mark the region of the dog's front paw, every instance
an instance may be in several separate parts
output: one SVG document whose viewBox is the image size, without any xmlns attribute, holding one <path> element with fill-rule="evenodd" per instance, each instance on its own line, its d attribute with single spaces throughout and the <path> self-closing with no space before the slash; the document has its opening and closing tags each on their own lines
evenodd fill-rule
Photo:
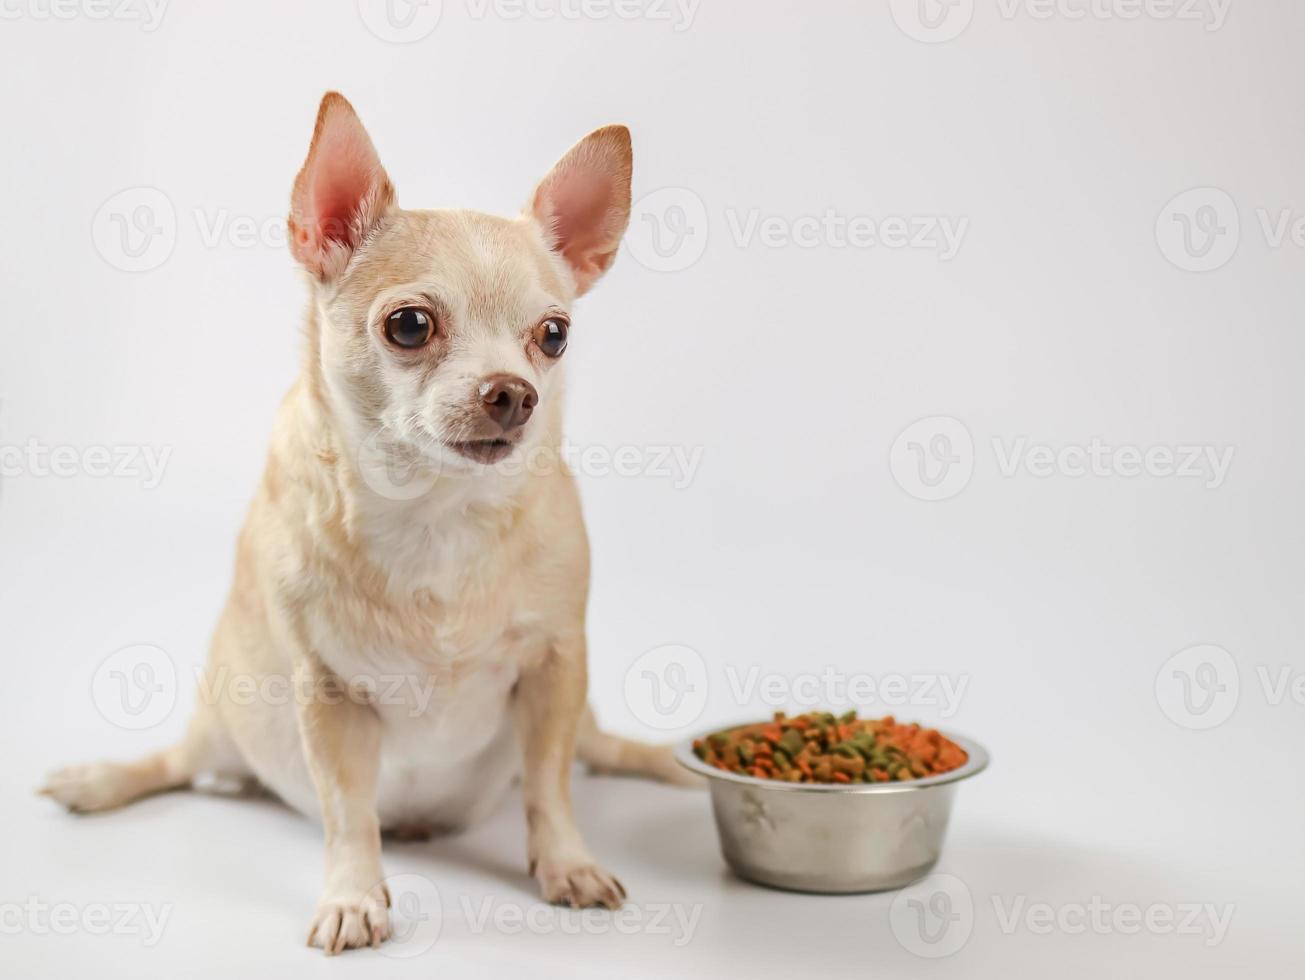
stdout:
<svg viewBox="0 0 1305 980">
<path fill-rule="evenodd" d="M 391 937 L 391 928 L 389 912 L 390 899 L 388 891 L 382 884 L 366 892 L 353 893 L 328 891 L 320 901 L 308 934 L 308 946 L 321 948 L 329 955 L 335 955 L 344 950 L 369 946 L 375 947 Z"/>
<path fill-rule="evenodd" d="M 594 863 L 540 860 L 536 865 L 534 873 L 546 901 L 575 908 L 604 907 L 611 909 L 619 909 L 626 895 L 625 889 L 617 879 Z"/>
</svg>

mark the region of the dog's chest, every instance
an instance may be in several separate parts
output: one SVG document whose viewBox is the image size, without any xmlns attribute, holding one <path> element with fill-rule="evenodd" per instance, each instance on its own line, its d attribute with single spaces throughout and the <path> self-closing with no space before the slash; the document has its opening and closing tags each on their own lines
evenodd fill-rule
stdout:
<svg viewBox="0 0 1305 980">
<path fill-rule="evenodd" d="M 385 726 L 388 753 L 429 758 L 432 742 L 457 745 L 457 754 L 475 753 L 493 734 L 521 671 L 546 653 L 549 639 L 519 560 L 486 530 L 462 521 L 436 528 L 410 521 L 406 538 L 394 533 L 377 536 L 374 555 L 384 573 L 382 588 L 358 588 L 355 575 L 341 574 L 316 608 L 314 643 L 337 676 L 364 684 Z"/>
<path fill-rule="evenodd" d="M 502 694 L 511 688 L 522 668 L 545 653 L 549 642 L 541 621 L 526 602 L 507 594 L 489 593 L 438 598 L 423 592 L 414 596 L 377 602 L 362 596 L 330 606 L 318 620 L 315 643 L 324 660 L 338 676 L 367 685 L 379 708 L 405 706 L 414 699 L 418 705 L 438 708 L 469 699 L 480 702 L 482 694 Z"/>
</svg>

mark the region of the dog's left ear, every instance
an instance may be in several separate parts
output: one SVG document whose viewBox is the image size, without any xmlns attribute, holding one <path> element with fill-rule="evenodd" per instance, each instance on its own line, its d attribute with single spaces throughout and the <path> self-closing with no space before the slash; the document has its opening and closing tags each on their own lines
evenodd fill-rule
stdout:
<svg viewBox="0 0 1305 980">
<path fill-rule="evenodd" d="M 537 188 L 529 210 L 544 229 L 552 249 L 564 259 L 574 276 L 577 296 L 586 293 L 612 264 L 629 219 L 631 200 L 632 145 L 628 129 L 618 124 L 595 130 L 569 150 Z"/>
</svg>

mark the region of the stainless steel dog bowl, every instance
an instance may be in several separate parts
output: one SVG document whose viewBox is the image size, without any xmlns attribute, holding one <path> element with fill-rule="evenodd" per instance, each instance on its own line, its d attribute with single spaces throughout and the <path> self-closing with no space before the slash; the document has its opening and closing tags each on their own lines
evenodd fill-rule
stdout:
<svg viewBox="0 0 1305 980">
<path fill-rule="evenodd" d="M 823 893 L 854 893 L 898 889 L 924 876 L 934 867 L 940 855 L 957 785 L 987 767 L 988 753 L 976 742 L 943 732 L 968 753 L 964 766 L 940 775 L 907 781 L 869 784 L 819 784 L 772 781 L 727 772 L 705 764 L 693 753 L 693 739 L 675 747 L 678 763 L 707 778 L 724 860 L 739 876 L 756 883 L 789 890 Z"/>
</svg>

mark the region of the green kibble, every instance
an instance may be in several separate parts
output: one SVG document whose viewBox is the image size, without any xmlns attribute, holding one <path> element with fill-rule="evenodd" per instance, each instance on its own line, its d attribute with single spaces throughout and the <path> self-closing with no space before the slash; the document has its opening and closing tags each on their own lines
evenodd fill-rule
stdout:
<svg viewBox="0 0 1305 980">
<path fill-rule="evenodd" d="M 874 738 L 865 736 L 865 733 L 860 733 L 847 742 L 859 754 L 864 758 L 868 760 L 872 758 L 875 746 Z"/>
<path fill-rule="evenodd" d="M 781 737 L 778 744 L 778 749 L 781 749 L 791 757 L 795 756 L 802 751 L 806 743 L 801 733 L 795 729 L 787 729 Z"/>
</svg>

